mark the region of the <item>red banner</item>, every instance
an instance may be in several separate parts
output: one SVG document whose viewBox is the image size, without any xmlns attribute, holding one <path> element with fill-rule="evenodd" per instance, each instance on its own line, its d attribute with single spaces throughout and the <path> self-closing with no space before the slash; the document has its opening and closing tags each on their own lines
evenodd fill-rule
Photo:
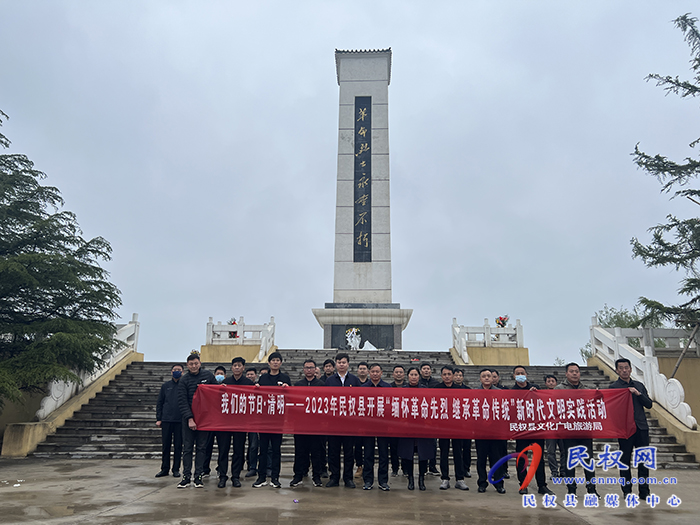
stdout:
<svg viewBox="0 0 700 525">
<path fill-rule="evenodd" d="M 450 438 L 503 439 L 627 438 L 635 432 L 631 393 L 626 389 L 584 390 L 541 390 L 537 391 L 382 388 L 221 386 L 215 385 L 200 385 L 194 395 L 192 407 L 198 428 L 202 430 L 302 434 Z"/>
</svg>

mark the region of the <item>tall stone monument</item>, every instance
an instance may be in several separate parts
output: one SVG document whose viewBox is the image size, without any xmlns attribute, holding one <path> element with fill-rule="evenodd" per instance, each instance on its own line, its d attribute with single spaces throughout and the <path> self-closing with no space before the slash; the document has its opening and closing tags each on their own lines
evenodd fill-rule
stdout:
<svg viewBox="0 0 700 525">
<path fill-rule="evenodd" d="M 325 303 L 325 308 L 311 310 L 324 331 L 324 348 L 343 348 L 347 347 L 346 332 L 355 328 L 359 329 L 362 347 L 367 342 L 379 349 L 402 349 L 402 334 L 413 312 L 392 301 L 390 222 L 390 188 L 388 132 L 388 86 L 390 82 L 392 52 L 390 48 L 385 50 L 351 51 L 335 50 L 337 78 L 340 88 L 336 211 L 333 303 Z"/>
</svg>

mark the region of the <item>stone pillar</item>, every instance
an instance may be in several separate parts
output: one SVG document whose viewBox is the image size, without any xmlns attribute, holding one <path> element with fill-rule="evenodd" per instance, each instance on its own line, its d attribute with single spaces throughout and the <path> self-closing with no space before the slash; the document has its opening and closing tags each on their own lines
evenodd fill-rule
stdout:
<svg viewBox="0 0 700 525">
<path fill-rule="evenodd" d="M 392 303 L 388 123 L 388 88 L 391 70 L 391 49 L 374 51 L 335 51 L 337 78 L 340 88 L 338 150 L 333 303 L 326 303 L 325 309 L 314 309 L 313 313 L 324 330 L 324 348 L 345 347 L 345 330 L 359 327 L 363 345 L 367 341 L 378 348 L 401 348 L 401 332 L 407 325 L 413 310 L 402 310 L 399 304 Z"/>
</svg>

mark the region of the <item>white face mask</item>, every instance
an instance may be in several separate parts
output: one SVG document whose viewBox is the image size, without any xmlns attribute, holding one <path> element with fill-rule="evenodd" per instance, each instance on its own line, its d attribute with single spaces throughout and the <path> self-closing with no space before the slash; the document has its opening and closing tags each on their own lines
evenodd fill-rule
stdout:
<svg viewBox="0 0 700 525">
<path fill-rule="evenodd" d="M 516 382 L 523 383 L 527 382 L 527 377 L 524 375 L 516 375 L 515 378 Z"/>
<path fill-rule="evenodd" d="M 219 383 L 224 382 L 222 381 L 226 378 L 225 377 L 224 375 L 216 375 L 215 378 Z"/>
</svg>

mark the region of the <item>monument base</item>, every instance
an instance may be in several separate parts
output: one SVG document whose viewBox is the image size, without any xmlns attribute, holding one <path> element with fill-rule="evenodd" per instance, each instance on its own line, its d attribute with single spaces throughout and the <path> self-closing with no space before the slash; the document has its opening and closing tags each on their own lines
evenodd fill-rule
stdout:
<svg viewBox="0 0 700 525">
<path fill-rule="evenodd" d="M 508 347 L 467 347 L 467 352 L 470 362 L 467 364 L 479 366 L 529 366 L 529 352 L 528 348 Z"/>
<path fill-rule="evenodd" d="M 401 309 L 399 304 L 395 303 L 326 303 L 325 309 L 312 309 L 313 314 L 324 331 L 324 348 L 339 348 L 343 349 L 347 347 L 346 331 L 353 328 L 359 329 L 361 340 L 360 349 L 368 342 L 378 349 L 402 349 L 402 332 L 406 327 L 412 315 L 413 309 Z"/>
</svg>

